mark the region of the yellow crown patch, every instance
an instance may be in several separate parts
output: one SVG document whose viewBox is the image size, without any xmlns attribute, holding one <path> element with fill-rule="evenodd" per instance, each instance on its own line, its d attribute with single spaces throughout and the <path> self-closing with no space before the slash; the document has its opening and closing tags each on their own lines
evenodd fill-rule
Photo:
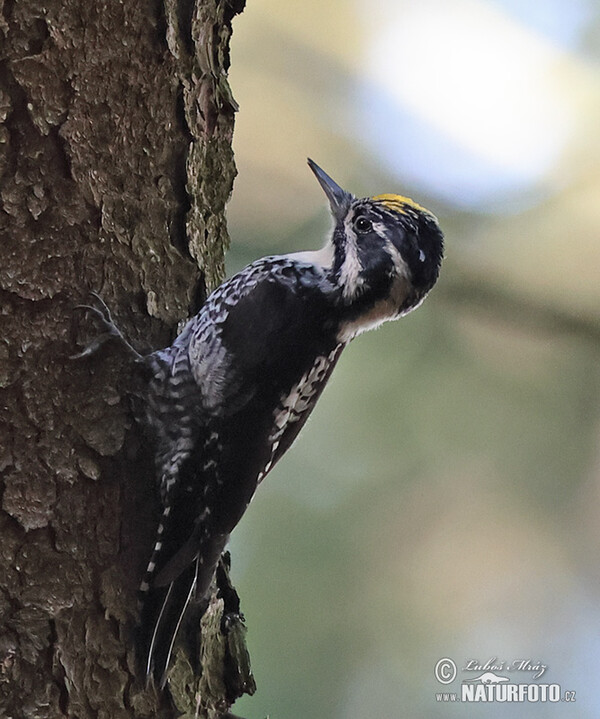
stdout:
<svg viewBox="0 0 600 719">
<path fill-rule="evenodd" d="M 405 214 L 408 208 L 422 212 L 428 212 L 425 208 L 409 198 L 393 194 L 382 194 L 370 198 L 374 201 L 381 203 L 393 211 Z"/>
</svg>

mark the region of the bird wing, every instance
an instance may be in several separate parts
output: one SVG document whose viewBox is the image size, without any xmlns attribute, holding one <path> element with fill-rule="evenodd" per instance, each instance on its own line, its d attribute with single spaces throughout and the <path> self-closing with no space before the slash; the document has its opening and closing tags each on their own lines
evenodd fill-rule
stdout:
<svg viewBox="0 0 600 719">
<path fill-rule="evenodd" d="M 244 283 L 234 278 L 214 293 L 200 313 L 160 358 L 165 366 L 161 380 L 169 395 L 163 405 L 158 398 L 153 404 L 161 410 L 165 451 L 160 456 L 164 507 L 163 518 L 146 580 L 149 610 L 147 616 L 148 671 L 164 678 L 173 640 L 192 592 L 201 597 L 206 593 L 220 555 L 230 534 L 249 504 L 259 481 L 293 442 L 325 385 L 342 348 L 332 341 L 330 328 L 323 327 L 327 299 L 315 282 L 304 283 L 306 268 L 301 272 L 290 263 L 282 262 L 277 273 L 270 264 L 268 273 L 261 265 L 249 270 Z"/>
</svg>

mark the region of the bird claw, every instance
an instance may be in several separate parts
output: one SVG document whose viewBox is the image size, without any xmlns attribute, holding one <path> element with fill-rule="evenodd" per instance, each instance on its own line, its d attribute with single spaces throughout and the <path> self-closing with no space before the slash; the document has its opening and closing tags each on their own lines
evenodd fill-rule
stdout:
<svg viewBox="0 0 600 719">
<path fill-rule="evenodd" d="M 82 351 L 70 356 L 69 359 L 76 360 L 92 356 L 108 342 L 112 340 L 117 340 L 129 353 L 134 355 L 135 359 L 143 358 L 125 338 L 114 322 L 110 310 L 100 295 L 93 291 L 89 293 L 94 297 L 100 308 L 95 306 L 86 304 L 76 305 L 74 309 L 79 309 L 92 313 L 104 332 L 87 344 Z"/>
</svg>

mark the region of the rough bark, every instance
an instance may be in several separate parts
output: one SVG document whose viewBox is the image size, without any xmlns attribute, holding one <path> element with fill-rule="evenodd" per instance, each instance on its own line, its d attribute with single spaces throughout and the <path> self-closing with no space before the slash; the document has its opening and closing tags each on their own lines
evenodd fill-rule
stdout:
<svg viewBox="0 0 600 719">
<path fill-rule="evenodd" d="M 135 678 L 130 628 L 135 611 L 135 588 L 152 543 L 156 510 L 151 461 L 129 418 L 126 394 L 128 367 L 122 354 L 110 351 L 77 364 L 69 360 L 82 333 L 94 333 L 92 321 L 80 316 L 74 324 L 74 305 L 89 301 L 89 290 L 99 291 L 134 344 L 141 350 L 168 344 L 178 321 L 196 311 L 205 296 L 222 278 L 227 235 L 223 210 L 235 175 L 231 146 L 234 105 L 226 79 L 231 18 L 242 9 L 244 0 L 166 0 L 162 2 L 121 2 L 117 0 L 0 0 L 0 392 L 0 491 L 0 715 L 12 717 L 168 717 L 178 713 Z M 198 701 L 196 676 L 183 687 L 181 681 L 172 690 L 180 710 L 192 713 Z M 200 712 L 215 717 L 226 711 L 233 696 L 203 703 Z"/>
</svg>

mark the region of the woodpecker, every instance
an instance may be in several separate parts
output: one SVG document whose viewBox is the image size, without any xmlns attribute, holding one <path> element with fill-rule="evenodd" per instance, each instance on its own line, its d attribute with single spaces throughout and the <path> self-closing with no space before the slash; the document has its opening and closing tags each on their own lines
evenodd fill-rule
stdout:
<svg viewBox="0 0 600 719">
<path fill-rule="evenodd" d="M 154 439 L 156 470 L 163 509 L 153 550 L 141 588 L 144 605 L 142 616 L 146 675 L 163 686 L 175 638 L 191 597 L 200 599 L 207 593 L 220 556 L 260 483 L 294 441 L 321 394 L 345 346 L 360 333 L 400 317 L 419 306 L 438 278 L 443 252 L 443 235 L 433 214 L 410 199 L 392 193 L 358 199 L 338 185 L 311 159 L 307 161 L 329 200 L 334 225 L 330 236 L 322 250 L 264 257 L 252 263 L 215 290 L 170 347 L 136 359 L 146 366 L 150 378 L 145 399 L 145 423 Z M 104 305 L 102 311 L 94 310 L 107 329 L 104 338 L 116 337 L 125 342 Z M 79 354 L 84 356 L 97 349 L 98 343 Z"/>
</svg>

